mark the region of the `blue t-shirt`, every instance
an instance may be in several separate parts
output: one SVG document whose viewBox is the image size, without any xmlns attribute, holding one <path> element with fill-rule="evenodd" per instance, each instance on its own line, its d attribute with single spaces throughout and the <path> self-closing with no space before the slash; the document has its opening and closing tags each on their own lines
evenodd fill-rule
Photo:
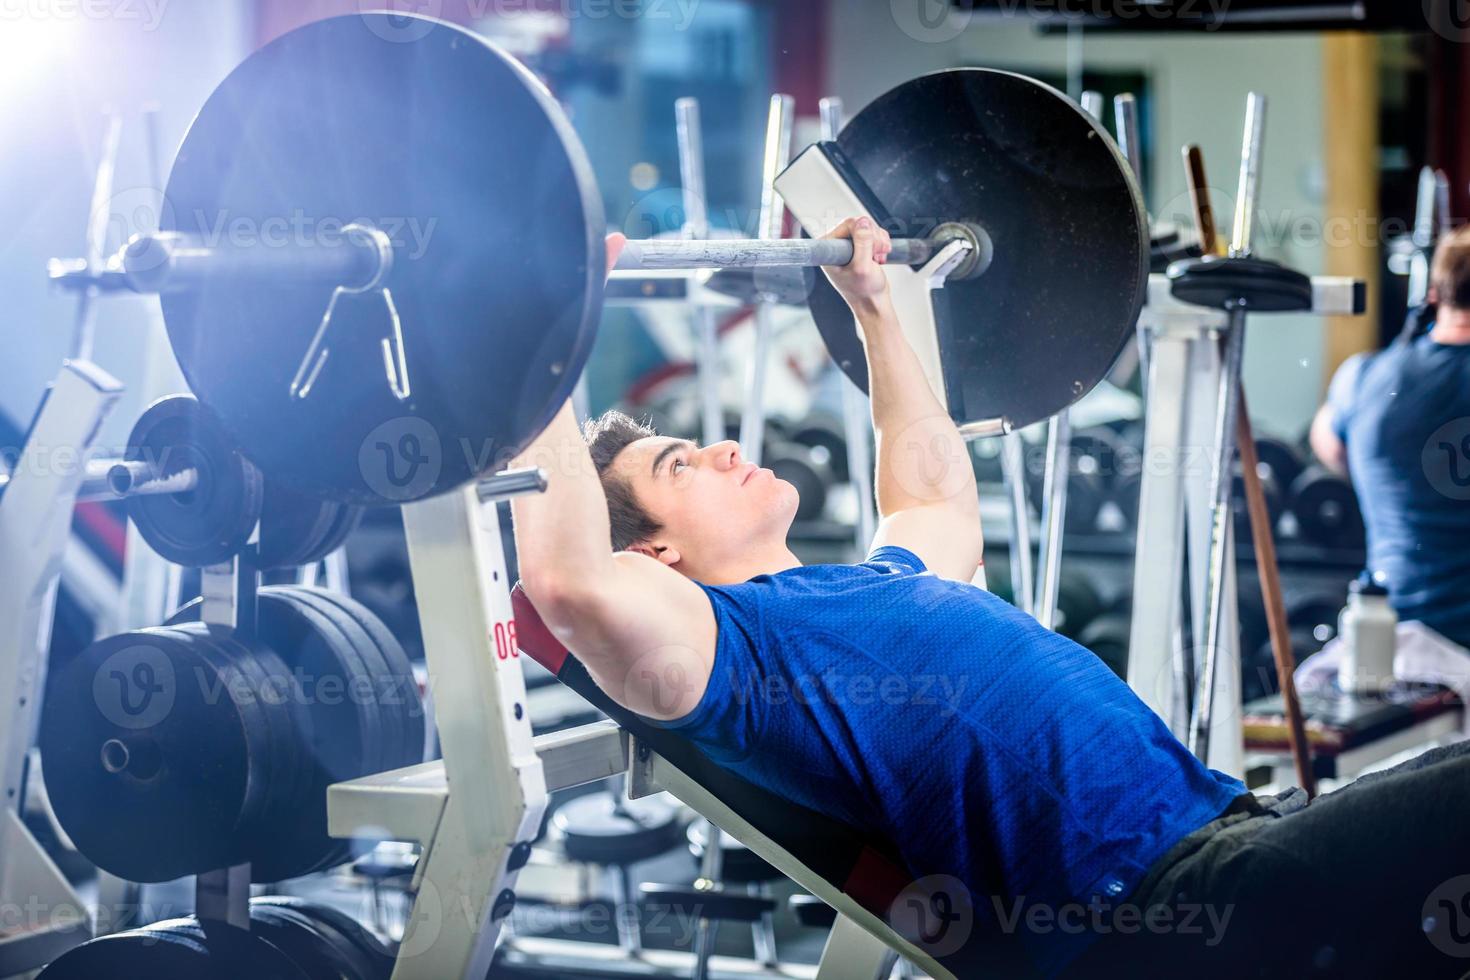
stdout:
<svg viewBox="0 0 1470 980">
<path fill-rule="evenodd" d="M 1383 579 L 1395 609 L 1402 620 L 1419 620 L 1458 644 L 1470 646 L 1470 346 L 1439 345 L 1426 334 L 1407 337 L 1372 355 L 1360 355 L 1345 362 L 1334 377 L 1328 397 L 1334 431 L 1346 445 L 1349 471 L 1360 501 L 1366 531 L 1368 568 Z"/>
<path fill-rule="evenodd" d="M 803 566 L 731 586 L 704 587 L 715 612 L 718 634 L 713 672 L 699 705 L 687 717 L 669 724 L 733 772 L 787 799 L 893 841 L 915 878 L 949 875 L 969 890 L 977 937 L 1035 905 L 1072 906 L 1068 926 L 1090 901 L 1116 906 L 1174 843 L 1221 813 L 1245 789 L 1240 782 L 1201 765 L 1157 717 L 1096 656 L 977 586 L 937 577 L 906 549 L 884 546 L 862 564 Z M 1054 975 L 1095 938 L 1082 928 L 1052 928 L 1020 936 L 1038 970 Z"/>
</svg>

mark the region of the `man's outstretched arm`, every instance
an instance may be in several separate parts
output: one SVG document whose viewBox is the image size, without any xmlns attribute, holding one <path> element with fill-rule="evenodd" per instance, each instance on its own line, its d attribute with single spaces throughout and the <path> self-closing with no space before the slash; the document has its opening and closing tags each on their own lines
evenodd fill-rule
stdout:
<svg viewBox="0 0 1470 980">
<path fill-rule="evenodd" d="M 608 502 L 569 401 L 512 467 L 541 467 L 548 476 L 546 492 L 512 499 L 517 555 L 523 588 L 550 630 L 579 658 L 605 693 L 628 709 L 662 721 L 683 717 L 699 703 L 713 662 L 716 632 L 712 609 L 703 591 L 676 571 L 643 554 L 611 552 Z M 619 242 L 609 241 L 609 263 L 615 261 Z"/>
<path fill-rule="evenodd" d="M 866 219 L 849 219 L 827 236 L 854 239 L 854 257 L 849 266 L 824 270 L 853 311 L 866 356 L 877 450 L 875 489 L 881 521 L 874 545 L 893 544 L 911 549 L 938 575 L 969 582 L 980 562 L 983 548 L 977 489 L 966 443 L 932 391 L 916 354 L 901 329 L 882 267 L 890 247 L 887 234 Z"/>
</svg>

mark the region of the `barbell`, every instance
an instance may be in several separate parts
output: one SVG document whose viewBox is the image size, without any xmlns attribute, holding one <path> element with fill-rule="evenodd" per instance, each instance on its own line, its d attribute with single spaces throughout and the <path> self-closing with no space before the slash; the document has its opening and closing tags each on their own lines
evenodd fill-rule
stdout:
<svg viewBox="0 0 1470 980">
<path fill-rule="evenodd" d="M 397 504 L 441 493 L 501 467 L 531 442 L 570 395 L 590 352 L 603 299 L 605 218 L 588 158 L 552 95 L 517 61 L 466 29 L 428 19 L 407 41 L 399 14 L 361 14 L 318 21 L 284 35 L 245 59 L 214 91 L 187 132 L 169 177 L 159 233 L 132 241 L 117 262 L 130 289 L 159 293 L 170 342 L 190 387 L 265 475 L 307 495 L 356 504 Z M 1131 334 L 1146 286 L 1149 239 L 1138 189 L 1109 135 L 1073 103 L 1040 82 L 1005 72 L 968 68 L 924 76 L 888 92 L 855 117 L 837 139 L 857 197 L 896 239 L 890 264 L 921 265 L 954 241 L 964 260 L 932 298 L 951 414 L 958 423 L 1001 418 L 1018 427 L 1049 416 L 1080 398 L 1102 378 Z M 674 241 L 630 242 L 619 269 L 778 268 L 844 264 L 852 244 L 836 240 Z M 866 365 L 853 319 L 823 276 L 813 276 L 812 312 L 837 364 L 865 389 Z"/>
</svg>

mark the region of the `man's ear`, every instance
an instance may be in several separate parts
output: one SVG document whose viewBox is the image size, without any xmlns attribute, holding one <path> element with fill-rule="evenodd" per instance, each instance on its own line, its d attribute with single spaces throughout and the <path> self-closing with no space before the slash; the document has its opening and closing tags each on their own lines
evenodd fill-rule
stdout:
<svg viewBox="0 0 1470 980">
<path fill-rule="evenodd" d="M 626 550 L 644 555 L 654 559 L 668 566 L 672 566 L 680 560 L 681 556 L 677 549 L 670 546 L 641 542 L 632 545 Z"/>
</svg>

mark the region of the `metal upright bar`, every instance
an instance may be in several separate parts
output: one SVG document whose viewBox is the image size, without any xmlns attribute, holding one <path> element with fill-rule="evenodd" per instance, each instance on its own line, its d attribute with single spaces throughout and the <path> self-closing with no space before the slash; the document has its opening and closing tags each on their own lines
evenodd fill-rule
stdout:
<svg viewBox="0 0 1470 980">
<path fill-rule="evenodd" d="M 108 117 L 94 183 L 86 235 L 86 263 L 89 274 L 100 273 L 105 263 L 108 231 L 122 121 L 119 115 L 112 113 Z M 79 296 L 69 357 L 78 360 L 90 360 L 93 355 L 96 309 L 99 292 L 97 286 L 87 286 Z"/>
<path fill-rule="evenodd" d="M 1025 446 L 1018 432 L 1010 432 L 1003 437 L 1001 459 L 1004 477 L 1010 501 L 1010 526 L 1009 557 L 1014 601 L 1019 609 L 1029 614 L 1033 613 L 1033 580 L 1030 533 L 1025 477 Z"/>
<path fill-rule="evenodd" d="M 757 238 L 776 239 L 781 235 L 784 206 L 774 187 L 775 177 L 785 169 L 789 160 L 794 102 L 790 95 L 772 95 L 768 116 L 762 172 L 762 200 Z M 774 306 L 762 300 L 755 307 L 755 341 L 747 368 L 746 389 L 740 429 L 740 449 L 745 459 L 759 464 L 763 451 L 765 412 L 764 404 L 767 362 L 772 338 Z"/>
<path fill-rule="evenodd" d="M 1055 628 L 1064 525 L 1071 460 L 1070 448 L 1071 432 L 1069 411 L 1064 409 L 1048 421 L 1047 453 L 1041 521 L 1041 544 L 1034 613 L 1040 624 L 1048 629 Z"/>
<path fill-rule="evenodd" d="M 850 479 L 857 498 L 858 516 L 855 532 L 855 544 L 860 555 L 865 556 L 875 534 L 877 519 L 872 455 L 870 451 L 871 411 L 868 397 L 843 372 L 839 382 L 841 393 L 844 430 Z M 843 126 L 843 109 L 841 99 L 829 97 L 821 100 L 819 107 L 823 140 L 835 141 Z"/>
<path fill-rule="evenodd" d="M 1211 510 L 1210 541 L 1205 586 L 1206 614 L 1201 688 L 1195 706 L 1191 748 L 1200 760 L 1208 761 L 1225 597 L 1226 561 L 1229 553 L 1231 469 L 1233 463 L 1246 316 L 1245 308 L 1237 306 L 1230 309 L 1218 396 L 1218 411 L 1215 420 L 1215 458 L 1210 483 Z M 1258 203 L 1260 170 L 1265 118 L 1265 98 L 1253 92 L 1248 96 L 1233 233 L 1230 251 L 1232 256 L 1250 255 L 1255 211 Z"/>
<path fill-rule="evenodd" d="M 684 214 L 683 234 L 686 239 L 708 239 L 710 231 L 699 103 L 695 98 L 685 97 L 676 100 L 675 109 Z M 712 307 L 701 304 L 694 308 L 696 332 L 695 359 L 700 398 L 702 440 L 705 445 L 711 445 L 724 439 L 724 425 L 716 313 Z"/>
</svg>

